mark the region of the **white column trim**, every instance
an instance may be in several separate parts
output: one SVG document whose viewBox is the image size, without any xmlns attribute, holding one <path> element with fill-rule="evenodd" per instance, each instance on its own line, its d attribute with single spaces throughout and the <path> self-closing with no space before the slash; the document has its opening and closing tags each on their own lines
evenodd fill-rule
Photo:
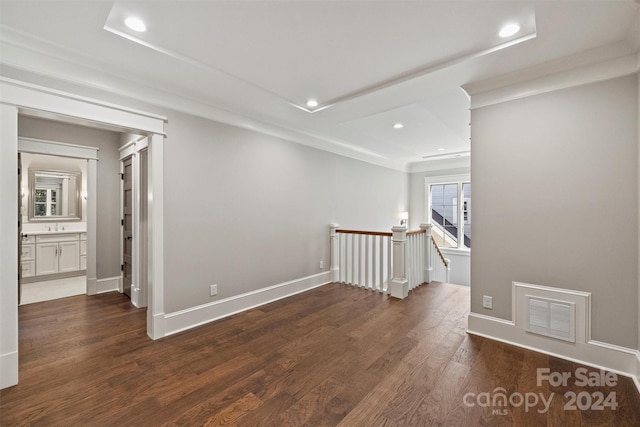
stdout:
<svg viewBox="0 0 640 427">
<path fill-rule="evenodd" d="M 392 229 L 393 253 L 393 277 L 389 286 L 391 296 L 397 298 L 402 299 L 408 297 L 409 285 L 407 277 L 407 268 L 406 249 L 407 235 L 406 237 L 407 227 L 394 226 Z"/>
<path fill-rule="evenodd" d="M 111 125 L 155 133 L 164 134 L 163 123 L 167 121 L 165 117 L 111 103 L 16 80 L 0 76 L 1 103 L 40 111 L 53 112 L 71 117 L 78 118 Z"/>
<path fill-rule="evenodd" d="M 22 137 L 18 137 L 18 151 L 36 154 L 53 155 L 81 159 L 92 159 L 97 160 L 99 148 L 95 147 L 64 143 L 56 141 L 45 140 Z"/>
<path fill-rule="evenodd" d="M 149 246 L 149 276 L 148 281 L 149 285 L 147 319 L 147 333 L 153 340 L 165 336 L 164 295 L 164 241 L 163 226 L 164 222 L 163 201 L 163 176 L 162 172 L 163 158 L 163 135 L 152 135 L 149 147 L 149 159 L 150 179 L 148 183 L 150 196 L 149 216 L 150 227 Z"/>
<path fill-rule="evenodd" d="M 2 203 L 0 207 L 0 257 L 2 264 L 0 271 L 0 389 L 15 385 L 18 381 L 18 244 L 18 212 L 17 137 L 17 123 L 18 109 L 12 106 L 0 105 L 0 199 Z"/>
<path fill-rule="evenodd" d="M 499 78 L 491 79 L 487 81 L 467 84 L 462 87 L 471 98 L 471 110 L 475 109 L 563 89 L 585 85 L 608 80 L 637 73 L 639 68 L 638 54 L 635 53 L 613 59 L 568 70 L 560 71 L 540 76 L 531 75 L 527 70 L 520 72 L 524 79 L 526 73 L 530 74 L 526 80 L 513 83 L 505 86 L 499 84 Z M 504 76 L 499 77 L 504 80 Z"/>
<path fill-rule="evenodd" d="M 339 268 L 339 250 L 340 252 L 339 243 L 339 237 L 336 229 L 340 228 L 338 224 L 330 224 L 330 264 L 331 280 L 334 282 L 338 282 L 340 273 Z"/>
<path fill-rule="evenodd" d="M 87 216 L 87 295 L 94 295 L 98 293 L 97 272 L 97 180 L 97 160 L 93 159 L 89 159 L 87 163 L 87 198 L 86 202 Z"/>
</svg>

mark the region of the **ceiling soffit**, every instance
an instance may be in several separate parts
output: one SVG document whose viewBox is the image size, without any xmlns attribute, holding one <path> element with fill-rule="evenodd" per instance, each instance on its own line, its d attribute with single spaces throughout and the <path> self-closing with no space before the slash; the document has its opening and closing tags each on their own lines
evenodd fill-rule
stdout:
<svg viewBox="0 0 640 427">
<path fill-rule="evenodd" d="M 367 13 L 363 15 L 362 2 L 190 2 L 188 9 L 179 2 L 164 2 L 162 8 L 155 7 L 152 2 L 115 2 L 104 25 L 104 29 L 196 67 L 225 75 L 307 112 L 316 112 L 333 106 L 477 57 L 483 56 L 535 37 L 535 12 L 532 2 L 495 3 L 481 2 L 367 2 Z M 496 32 L 504 24 L 512 21 L 520 22 L 523 28 L 516 37 L 501 39 Z M 139 34 L 125 26 L 124 21 L 129 16 L 139 16 L 147 23 L 147 31 Z M 318 99 L 319 106 L 312 108 L 304 105 L 309 98 Z M 451 27 L 451 16 L 456 16 L 457 27 Z M 170 31 L 179 27 L 182 31 Z"/>
</svg>

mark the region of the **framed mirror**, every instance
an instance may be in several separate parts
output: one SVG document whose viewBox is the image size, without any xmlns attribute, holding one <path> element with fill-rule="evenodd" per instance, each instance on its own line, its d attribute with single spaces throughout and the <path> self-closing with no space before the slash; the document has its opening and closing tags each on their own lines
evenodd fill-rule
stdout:
<svg viewBox="0 0 640 427">
<path fill-rule="evenodd" d="M 35 170 L 29 169 L 29 195 L 28 216 L 30 222 L 65 221 L 80 221 L 82 217 L 81 212 L 82 176 L 80 172 L 45 170 Z"/>
</svg>

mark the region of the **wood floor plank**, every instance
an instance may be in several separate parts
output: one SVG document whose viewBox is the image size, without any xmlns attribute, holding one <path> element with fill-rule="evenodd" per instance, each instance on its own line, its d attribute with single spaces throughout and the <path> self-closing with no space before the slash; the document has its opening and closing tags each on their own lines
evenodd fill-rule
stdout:
<svg viewBox="0 0 640 427">
<path fill-rule="evenodd" d="M 0 391 L 0 426 L 151 426 L 168 425 L 267 426 L 475 426 L 640 426 L 640 397 L 631 379 L 619 376 L 615 387 L 578 387 L 573 383 L 557 386 L 537 383 L 537 369 L 546 367 L 552 372 L 576 372 L 578 364 L 465 333 L 470 295 L 468 287 L 435 282 L 415 289 L 406 300 L 396 300 L 380 293 L 341 284 L 331 284 L 152 342 L 146 335 L 146 311 L 134 308 L 126 297 L 117 293 L 74 297 L 19 307 L 19 385 Z M 567 410 L 568 393 L 595 392 L 614 393 L 619 406 L 614 410 Z M 551 398 L 549 407 L 499 406 L 481 405 L 480 394 L 491 396 L 502 389 L 506 395 L 532 393 Z"/>
</svg>

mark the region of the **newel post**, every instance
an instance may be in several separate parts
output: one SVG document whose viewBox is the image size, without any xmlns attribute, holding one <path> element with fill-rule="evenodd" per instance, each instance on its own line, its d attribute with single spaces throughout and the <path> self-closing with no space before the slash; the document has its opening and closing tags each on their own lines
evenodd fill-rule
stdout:
<svg viewBox="0 0 640 427">
<path fill-rule="evenodd" d="M 424 283 L 431 283 L 432 279 L 432 270 L 433 272 L 432 258 L 433 246 L 431 242 L 432 236 L 432 224 L 420 224 L 420 229 L 425 230 L 424 237 L 424 258 L 423 262 L 424 270 Z"/>
<path fill-rule="evenodd" d="M 339 237 L 337 231 L 340 225 L 336 224 L 330 224 L 330 276 L 332 282 L 339 282 Z"/>
<path fill-rule="evenodd" d="M 390 293 L 392 297 L 402 299 L 408 296 L 409 287 L 406 275 L 406 244 L 407 238 L 406 234 L 407 230 L 405 226 L 395 226 L 392 228 L 393 254 L 393 277 L 390 286 Z"/>
</svg>

